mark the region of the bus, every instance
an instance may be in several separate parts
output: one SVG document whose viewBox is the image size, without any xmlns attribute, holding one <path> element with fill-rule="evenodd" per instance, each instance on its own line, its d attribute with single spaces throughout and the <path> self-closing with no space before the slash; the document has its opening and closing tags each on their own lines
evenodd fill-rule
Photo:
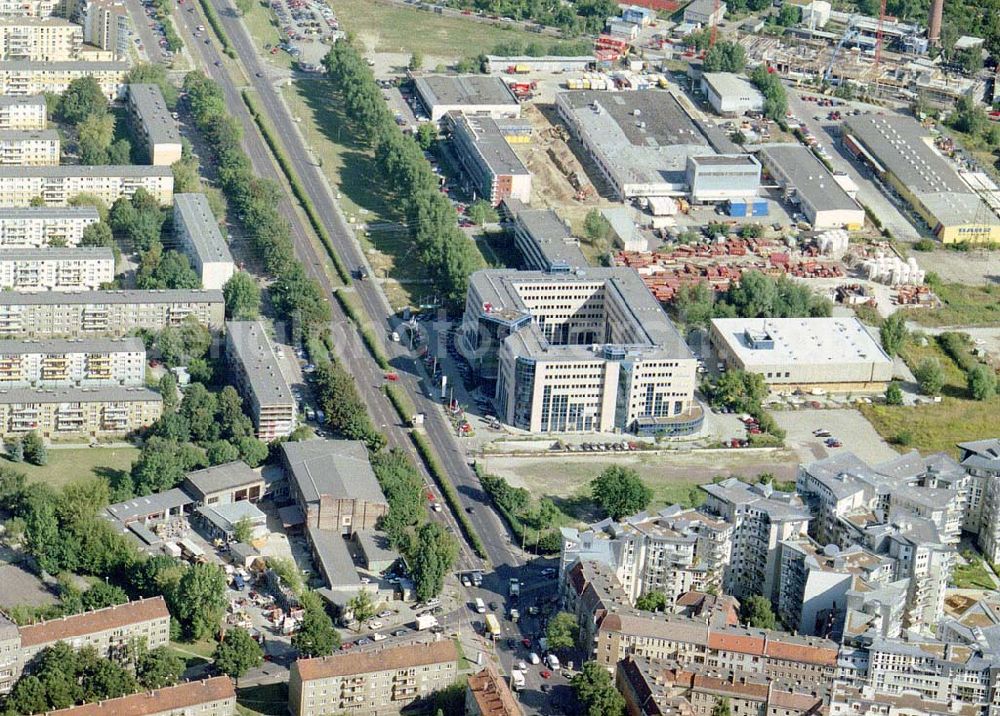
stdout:
<svg viewBox="0 0 1000 716">
<path fill-rule="evenodd" d="M 499 638 L 501 633 L 500 625 L 497 617 L 493 614 L 486 614 L 485 621 L 486 632 L 495 640 Z"/>
</svg>

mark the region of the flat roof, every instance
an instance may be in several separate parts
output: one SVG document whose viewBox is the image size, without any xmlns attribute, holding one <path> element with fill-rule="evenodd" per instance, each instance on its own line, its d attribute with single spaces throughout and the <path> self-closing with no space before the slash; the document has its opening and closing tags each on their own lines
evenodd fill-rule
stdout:
<svg viewBox="0 0 1000 716">
<path fill-rule="evenodd" d="M 206 495 L 222 491 L 263 482 L 263 476 L 241 460 L 234 461 L 187 473 L 186 481 L 203 495 Z"/>
<path fill-rule="evenodd" d="M 697 155 L 690 157 L 691 161 L 698 165 L 707 166 L 733 166 L 744 165 L 752 167 L 759 167 L 759 163 L 752 155 L 744 153 L 733 153 L 735 154 L 705 155 Z"/>
<path fill-rule="evenodd" d="M 557 93 L 557 100 L 567 107 L 590 144 L 598 148 L 608 169 L 624 184 L 645 184 L 668 183 L 683 185 L 687 156 L 694 154 L 702 156 L 712 153 L 708 140 L 670 92 L 659 90 L 641 90 L 626 92 L 578 91 Z"/>
<path fill-rule="evenodd" d="M 58 26 L 74 28 L 79 28 L 82 35 L 82 26 L 60 17 L 44 17 L 22 16 L 4 16 L 0 18 L 0 26 Z"/>
<path fill-rule="evenodd" d="M 51 72 L 74 71 L 88 74 L 111 71 L 126 73 L 129 69 L 129 63 L 125 61 L 96 61 L 76 60 L 52 62 L 17 60 L 15 61 L 0 61 L 0 73 L 6 72 L 41 71 Z"/>
<path fill-rule="evenodd" d="M 0 389 L 0 404 L 25 403 L 83 403 L 106 402 L 162 402 L 162 397 L 157 391 L 142 387 L 109 386 L 96 388 L 64 388 L 48 390 L 38 390 L 26 388 L 10 389 Z"/>
<path fill-rule="evenodd" d="M 508 143 L 498 123 L 488 116 L 467 116 L 459 112 L 450 112 L 449 117 L 453 124 L 453 130 L 467 137 L 485 164 L 497 175 L 530 175 L 529 171 Z"/>
<path fill-rule="evenodd" d="M 257 523 L 266 521 L 266 515 L 254 504 L 246 500 L 234 502 L 204 505 L 197 508 L 197 512 L 215 526 L 225 532 L 229 532 L 238 521 L 245 519 Z"/>
<path fill-rule="evenodd" d="M 0 141 L 5 142 L 46 141 L 59 141 L 60 137 L 58 131 L 51 129 L 44 129 L 42 130 L 0 130 Z"/>
<path fill-rule="evenodd" d="M 277 403 L 294 403 L 290 388 L 282 373 L 270 339 L 260 321 L 226 321 L 225 328 L 229 338 L 226 345 L 232 347 L 247 376 L 250 387 L 259 404 L 266 405 Z"/>
<path fill-rule="evenodd" d="M 167 109 L 161 89 L 157 84 L 128 84 L 128 99 L 138 114 L 150 142 L 155 144 L 168 143 L 181 144 L 181 137 L 176 123 Z"/>
<path fill-rule="evenodd" d="M 202 193 L 183 193 L 174 195 L 174 213 L 186 229 L 191 248 L 197 255 L 202 263 L 223 262 L 233 263 L 234 259 L 219 228 L 218 223 L 210 208 L 206 195 Z M 179 228 L 175 225 L 175 232 Z"/>
<path fill-rule="evenodd" d="M 114 255 L 112 247 L 41 247 L 11 248 L 0 251 L 0 261 L 114 261 Z"/>
<path fill-rule="evenodd" d="M 725 342 L 727 346 L 751 371 L 755 365 L 770 365 L 796 363 L 816 365 L 887 363 L 893 362 L 860 321 L 855 318 L 725 318 L 711 320 L 713 327 Z M 745 336 L 745 330 L 758 333 L 765 333 L 774 340 L 773 349 L 751 349 Z"/>
<path fill-rule="evenodd" d="M 552 209 L 532 209 L 517 199 L 505 199 L 504 204 L 514 219 L 530 239 L 539 256 L 548 265 L 532 267 L 543 270 L 564 269 L 574 269 L 588 266 L 589 264 L 580 247 L 579 242 L 568 227 Z M 525 257 L 530 263 L 534 263 L 533 257 Z"/>
<path fill-rule="evenodd" d="M 553 55 L 537 56 L 515 55 L 511 56 L 505 55 L 486 55 L 487 61 L 491 63 L 510 63 L 514 64 L 523 63 L 551 63 L 556 64 L 579 63 L 590 63 L 596 60 L 595 55 L 559 56 Z"/>
<path fill-rule="evenodd" d="M 748 96 L 763 102 L 763 94 L 745 76 L 727 72 L 708 72 L 702 74 L 703 80 L 721 97 L 736 95 Z"/>
<path fill-rule="evenodd" d="M 100 220 L 100 215 L 95 206 L 81 206 L 53 207 L 42 206 L 34 207 L 10 207 L 0 208 L 0 221 L 31 220 L 59 220 L 72 219 L 89 220 L 96 222 Z"/>
<path fill-rule="evenodd" d="M 353 558 L 340 531 L 332 529 L 321 529 L 308 524 L 306 528 L 308 538 L 313 548 L 313 551 L 330 588 L 349 588 L 362 586 Z"/>
<path fill-rule="evenodd" d="M 0 95 L 0 107 L 19 105 L 39 105 L 45 108 L 46 104 L 44 95 L 39 94 L 35 95 L 16 96 L 8 95 Z"/>
<path fill-rule="evenodd" d="M 429 75 L 415 79 L 415 86 L 422 99 L 430 108 L 438 105 L 466 107 L 508 105 L 519 107 L 519 102 L 508 86 L 501 78 L 482 75 Z"/>
<path fill-rule="evenodd" d="M 368 451 L 361 441 L 317 439 L 282 443 L 281 448 L 291 472 L 290 478 L 295 481 L 306 503 L 317 502 L 324 496 L 340 499 L 351 499 L 383 504 L 387 502 L 370 463 Z"/>
<path fill-rule="evenodd" d="M 52 178 L 85 176 L 94 177 L 127 177 L 131 178 L 140 177 L 173 177 L 172 170 L 169 166 L 142 165 L 61 165 L 57 166 L 0 166 L 0 179 L 7 178 L 31 178 L 35 177 Z"/>
<path fill-rule="evenodd" d="M 368 562 L 393 562 L 401 557 L 399 551 L 392 547 L 390 538 L 386 533 L 376 530 L 359 530 L 354 534 Z"/>
<path fill-rule="evenodd" d="M 808 148 L 798 144 L 764 145 L 760 151 L 764 164 L 770 164 L 778 167 L 783 174 L 789 177 L 789 183 L 801 197 L 818 211 L 857 210 L 861 208 L 835 180 L 832 174 Z"/>
<path fill-rule="evenodd" d="M 0 355 L 27 354 L 41 353 L 50 354 L 91 353 L 113 353 L 118 352 L 145 353 L 145 347 L 143 341 L 137 337 L 129 337 L 120 339 L 108 338 L 62 339 L 36 340 L 19 339 L 15 340 L 0 340 Z"/>
<path fill-rule="evenodd" d="M 123 523 L 150 515 L 193 504 L 193 499 L 180 488 L 173 488 L 165 491 L 145 496 L 138 497 L 108 506 L 105 511 L 107 515 Z"/>
<path fill-rule="evenodd" d="M 123 304 L 131 305 L 152 304 L 205 303 L 223 304 L 224 300 L 223 291 L 216 289 L 167 289 L 137 290 L 111 290 L 52 292 L 35 292 L 29 293 L 10 291 L 0 291 L 0 305 L 53 305 L 76 304 L 92 305 Z"/>
</svg>

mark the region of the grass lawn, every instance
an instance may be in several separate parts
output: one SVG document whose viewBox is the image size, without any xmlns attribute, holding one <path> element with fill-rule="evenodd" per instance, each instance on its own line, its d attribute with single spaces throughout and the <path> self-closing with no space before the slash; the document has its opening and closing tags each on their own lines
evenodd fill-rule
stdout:
<svg viewBox="0 0 1000 716">
<path fill-rule="evenodd" d="M 193 642 L 170 642 L 170 646 L 176 651 L 188 657 L 194 656 L 204 658 L 209 661 L 213 656 L 217 643 L 214 639 L 208 638 L 202 640 Z"/>
<path fill-rule="evenodd" d="M 264 49 L 265 45 L 275 46 L 282 41 L 276 16 L 266 5 L 259 2 L 254 4 L 251 10 L 243 16 L 243 20 L 252 38 L 269 63 L 286 68 L 290 68 L 293 62 L 292 57 L 287 53 L 280 50 L 273 55 Z"/>
<path fill-rule="evenodd" d="M 237 713 L 246 716 L 259 714 L 266 715 L 282 716 L 288 713 L 288 683 L 277 683 L 237 689 Z"/>
<path fill-rule="evenodd" d="M 909 447 L 924 453 L 943 451 L 957 457 L 956 443 L 995 437 L 997 416 L 1000 412 L 1000 398 L 982 402 L 943 396 L 941 403 L 916 406 L 861 405 L 860 409 L 879 434 L 890 440 L 906 432 L 912 439 Z"/>
<path fill-rule="evenodd" d="M 447 17 L 427 11 L 381 3 L 376 0 L 327 0 L 343 25 L 343 29 L 355 33 L 366 48 L 379 52 L 410 53 L 416 50 L 430 57 L 447 57 L 456 59 L 488 52 L 498 43 L 514 40 L 526 41 L 525 33 L 503 27 L 495 27 L 491 24 L 453 17 Z"/>
<path fill-rule="evenodd" d="M 926 345 L 919 346 L 912 340 L 908 341 L 899 354 L 911 370 L 915 370 L 920 363 L 927 358 L 936 359 L 942 367 L 945 383 L 941 394 L 948 397 L 963 398 L 967 395 L 965 374 L 952 358 L 943 351 L 938 342 L 933 336 L 927 336 Z"/>
<path fill-rule="evenodd" d="M 943 283 L 933 282 L 931 286 L 944 305 L 940 308 L 932 310 L 912 309 L 904 309 L 908 319 L 925 326 L 964 326 L 1000 324 L 1000 285 L 993 284 L 983 285 L 968 285 L 953 283 Z"/>
<path fill-rule="evenodd" d="M 964 557 L 970 557 L 968 564 L 955 564 L 952 574 L 952 581 L 955 587 L 961 589 L 985 589 L 992 590 L 996 588 L 996 584 L 983 563 L 982 558 L 977 555 L 969 555 L 963 554 Z"/>
<path fill-rule="evenodd" d="M 129 472 L 133 461 L 139 456 L 139 450 L 133 447 L 95 448 L 62 448 L 55 446 L 48 450 L 49 461 L 45 466 L 36 466 L 25 463 L 6 463 L 10 466 L 22 472 L 32 481 L 45 482 L 57 488 L 76 480 L 94 475 L 114 480 L 116 472 Z"/>
</svg>

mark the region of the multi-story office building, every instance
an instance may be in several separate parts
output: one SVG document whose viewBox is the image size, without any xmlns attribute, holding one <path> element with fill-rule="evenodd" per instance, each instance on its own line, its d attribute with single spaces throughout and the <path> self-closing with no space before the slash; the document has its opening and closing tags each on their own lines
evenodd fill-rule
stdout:
<svg viewBox="0 0 1000 716">
<path fill-rule="evenodd" d="M 79 245 L 86 227 L 99 221 L 100 217 L 97 208 L 90 206 L 78 207 L 36 207 L 0 209 L 0 249 L 17 248 L 74 247 Z"/>
<path fill-rule="evenodd" d="M 177 327 L 187 320 L 193 320 L 215 331 L 221 330 L 224 322 L 224 300 L 221 290 L 164 290 L 90 291 L 58 293 L 24 293 L 0 291 L 0 337 L 39 339 L 65 337 L 124 336 L 137 329 L 157 331 L 169 326 Z"/>
<path fill-rule="evenodd" d="M 738 598 L 761 594 L 774 601 L 777 596 L 780 579 L 779 543 L 806 535 L 811 515 L 795 494 L 774 491 L 769 484 L 748 485 L 733 477 L 721 482 L 701 485 L 708 497 L 701 509 L 733 525 L 732 549 L 723 581 L 723 591 Z"/>
<path fill-rule="evenodd" d="M 591 268 L 573 273 L 502 270 L 477 271 L 470 279 L 462 335 L 480 379 L 496 382 L 492 392 L 500 420 L 517 428 L 537 433 L 634 431 L 643 434 L 681 435 L 697 432 L 703 420 L 703 411 L 694 397 L 697 362 L 671 321 L 632 268 Z"/>
<path fill-rule="evenodd" d="M 295 429 L 297 410 L 296 402 L 284 377 L 272 344 L 262 324 L 258 321 L 227 321 L 225 325 L 226 331 L 226 359 L 235 383 L 246 401 L 246 407 L 255 425 L 257 438 L 268 441 L 287 436 Z"/>
<path fill-rule="evenodd" d="M 168 206 L 173 202 L 173 174 L 169 167 L 129 165 L 85 166 L 80 165 L 33 167 L 29 169 L 0 166 L 0 207 L 28 207 L 34 199 L 41 199 L 47 207 L 65 207 L 70 199 L 82 193 L 95 195 L 110 207 L 120 197 L 131 197 L 137 189 L 142 188 L 152 195 L 161 205 Z"/>
<path fill-rule="evenodd" d="M 438 642 L 391 647 L 375 651 L 333 655 L 319 658 L 299 659 L 292 664 L 289 683 L 289 710 L 296 716 L 325 716 L 349 712 L 358 716 L 379 716 L 383 714 L 398 713 L 418 699 L 451 685 L 457 677 L 458 652 L 450 638 Z"/>
<path fill-rule="evenodd" d="M 510 121 L 495 120 L 487 116 L 467 115 L 456 111 L 448 115 L 455 150 L 459 158 L 472 194 L 495 205 L 510 197 L 528 203 L 531 197 L 532 175 L 508 143 L 505 129 Z"/>
<path fill-rule="evenodd" d="M 235 272 L 235 263 L 205 195 L 198 193 L 175 194 L 174 201 L 174 230 L 177 238 L 189 258 L 194 269 L 200 275 L 202 286 L 207 289 L 221 289 Z"/>
<path fill-rule="evenodd" d="M 0 165 L 7 166 L 55 166 L 59 164 L 60 156 L 60 139 L 57 130 L 38 130 L 32 131 L 10 130 L 0 130 Z"/>
<path fill-rule="evenodd" d="M 107 247 L 77 247 L 71 248 L 12 249 L 0 252 L 0 289 L 23 291 L 66 291 L 96 289 L 114 280 L 114 255 L 112 249 Z"/>
<path fill-rule="evenodd" d="M 18 17 L 0 17 L 0 61 L 11 61 L 61 62 L 77 59 L 83 42 L 83 30 L 80 26 L 65 19 L 56 17 L 38 18 L 22 16 Z"/>
<path fill-rule="evenodd" d="M 47 109 L 44 96 L 40 95 L 14 96 L 2 95 L 0 99 L 0 130 L 7 131 L 32 131 L 43 130 L 47 128 Z"/>
<path fill-rule="evenodd" d="M 78 60 L 54 62 L 20 60 L 18 61 L 0 61 L 0 94 L 12 96 L 25 96 L 49 93 L 58 94 L 64 93 L 74 79 L 90 76 L 95 78 L 109 101 L 120 99 L 124 96 L 129 63 L 125 61 L 92 61 Z"/>
<path fill-rule="evenodd" d="M 159 393 L 142 387 L 105 387 L 101 388 L 61 388 L 53 390 L 37 390 L 22 388 L 6 390 L 0 389 L 0 435 L 15 436 L 36 430 L 44 438 L 86 438 L 124 436 L 138 429 L 151 425 L 162 414 L 162 399 Z"/>
<path fill-rule="evenodd" d="M 531 209 L 518 199 L 505 199 L 502 206 L 503 211 L 509 218 L 512 226 L 515 244 L 521 254 L 528 269 L 550 272 L 565 272 L 587 267 L 589 263 L 580 248 L 580 241 L 573 236 L 569 228 L 552 209 Z"/>
<path fill-rule="evenodd" d="M 75 706 L 60 710 L 49 712 L 52 716 L 118 716 L 125 714 L 132 716 L 236 716 L 236 695 L 232 680 L 225 676 L 219 676 L 197 681 L 190 681 L 149 692 L 142 692 L 121 697 Z"/>
<path fill-rule="evenodd" d="M 176 123 L 167 108 L 160 87 L 154 84 L 129 84 L 127 95 L 127 105 L 135 136 L 141 140 L 148 154 L 150 164 L 161 166 L 170 166 L 181 159 L 182 148 L 180 135 Z"/>
<path fill-rule="evenodd" d="M 146 363 L 144 343 L 138 338 L 94 339 L 77 340 L 55 339 L 42 341 L 0 340 L 0 388 L 39 388 L 72 387 L 89 388 L 115 386 L 140 386 L 144 384 Z"/>
<path fill-rule="evenodd" d="M 126 59 L 128 55 L 130 31 L 130 23 L 126 3 L 121 0 L 78 0 L 75 17 L 82 27 L 84 40 L 91 45 L 112 53 L 118 59 Z"/>
</svg>

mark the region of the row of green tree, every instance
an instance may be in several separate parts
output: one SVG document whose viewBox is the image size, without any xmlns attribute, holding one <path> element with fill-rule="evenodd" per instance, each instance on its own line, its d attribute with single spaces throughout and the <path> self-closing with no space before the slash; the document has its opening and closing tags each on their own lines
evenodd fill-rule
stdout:
<svg viewBox="0 0 1000 716">
<path fill-rule="evenodd" d="M 785 122 L 788 109 L 787 94 L 778 74 L 770 72 L 765 65 L 757 65 L 750 74 L 750 79 L 764 97 L 764 114 L 771 120 L 783 125 Z"/>
<path fill-rule="evenodd" d="M 241 146 L 242 128 L 226 106 L 225 99 L 219 86 L 200 71 L 186 74 L 183 85 L 186 102 L 191 111 L 198 129 L 215 155 L 220 185 L 229 201 L 230 209 L 236 212 L 255 251 L 261 259 L 266 272 L 275 278 L 270 288 L 270 294 L 275 313 L 299 325 L 307 332 L 331 320 L 329 301 L 316 281 L 308 277 L 302 264 L 295 257 L 288 223 L 278 210 L 281 197 L 280 188 L 271 181 L 256 176 L 249 160 Z"/>
<path fill-rule="evenodd" d="M 465 298 L 468 276 L 483 263 L 472 240 L 458 228 L 456 211 L 447 197 L 439 191 L 438 179 L 417 143 L 398 128 L 369 67 L 356 47 L 347 38 L 336 42 L 324 62 L 358 138 L 373 148 L 384 192 L 399 202 L 405 214 L 416 255 L 445 301 L 453 305 L 461 305 Z"/>
<path fill-rule="evenodd" d="M 559 0 L 448 0 L 447 4 L 451 7 L 481 11 L 491 16 L 510 18 L 520 21 L 532 21 L 539 24 L 558 28 L 567 36 L 575 36 L 582 33 L 597 34 L 603 30 L 606 19 L 619 14 L 618 5 L 612 0 L 574 0 L 570 3 Z"/>
</svg>

